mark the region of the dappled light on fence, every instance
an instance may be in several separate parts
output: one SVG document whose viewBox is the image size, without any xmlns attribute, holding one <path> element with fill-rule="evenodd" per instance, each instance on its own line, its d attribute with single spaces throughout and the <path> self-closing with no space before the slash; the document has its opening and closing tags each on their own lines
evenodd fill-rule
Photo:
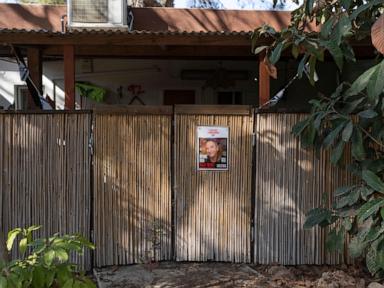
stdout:
<svg viewBox="0 0 384 288">
<path fill-rule="evenodd" d="M 253 113 L 250 106 L 227 106 L 223 107 L 203 106 L 148 107 L 132 107 L 117 111 L 27 113 L 0 113 L 0 193 L 1 232 L 34 224 L 43 226 L 39 236 L 46 236 L 55 233 L 80 233 L 89 239 L 93 239 L 96 245 L 93 264 L 98 267 L 109 265 L 121 265 L 165 260 L 247 262 L 266 264 L 278 263 L 287 265 L 310 264 L 335 264 L 350 260 L 342 254 L 330 254 L 325 249 L 326 231 L 318 228 L 303 230 L 305 215 L 312 207 L 329 206 L 335 188 L 353 183 L 352 176 L 343 169 L 330 165 L 328 151 L 315 152 L 303 149 L 298 139 L 291 134 L 292 126 L 305 116 L 300 114 Z M 225 126 L 229 132 L 227 147 L 228 171 L 202 171 L 197 169 L 198 146 L 196 126 Z M 83 260 L 73 259 L 87 268 L 91 268 L 91 254 L 87 253 Z M 344 162 L 351 158 L 347 148 Z"/>
<path fill-rule="evenodd" d="M 178 261 L 209 261 L 250 262 L 250 256 L 251 199 L 252 141 L 253 119 L 250 109 L 247 115 L 211 115 L 188 115 L 176 114 L 176 127 L 175 140 L 176 154 L 175 177 L 176 184 L 175 188 L 176 208 L 175 220 L 176 224 L 176 256 Z M 229 171 L 197 171 L 197 148 L 196 129 L 200 125 L 217 126 L 229 126 L 229 145 L 228 149 L 229 159 Z"/>
<path fill-rule="evenodd" d="M 279 263 L 287 265 L 308 264 L 337 264 L 342 262 L 343 255 L 325 252 L 325 230 L 317 228 L 307 230 L 303 229 L 306 214 L 310 209 L 324 205 L 328 207 L 335 188 L 352 182 L 352 177 L 344 170 L 330 164 L 328 152 L 322 151 L 318 157 L 313 150 L 306 150 L 301 147 L 299 140 L 290 133 L 294 124 L 303 119 L 307 115 L 293 114 L 258 114 L 256 118 L 256 163 L 255 232 L 255 262 L 263 264 Z"/>
<path fill-rule="evenodd" d="M 170 260 L 171 254 L 171 190 L 170 181 L 171 117 L 167 115 L 141 115 L 101 114 L 95 116 L 95 129 L 94 216 L 95 243 L 97 247 L 95 261 L 97 266 L 121 264 L 142 263 L 163 260 Z"/>
<path fill-rule="evenodd" d="M 90 155 L 88 151 L 88 141 L 90 133 L 90 114 L 65 113 L 53 114 L 16 114 L 0 114 L 0 170 L 2 174 L 0 178 L 1 195 L 0 200 L 2 211 L 1 232 L 6 232 L 17 227 L 24 227 L 34 225 L 42 225 L 42 229 L 37 234 L 41 237 L 46 237 L 55 233 L 66 234 L 80 233 L 90 239 L 90 209 L 91 205 L 90 174 Z M 84 257 L 72 258 L 84 268 L 90 269 L 90 255 L 87 251 Z"/>
</svg>

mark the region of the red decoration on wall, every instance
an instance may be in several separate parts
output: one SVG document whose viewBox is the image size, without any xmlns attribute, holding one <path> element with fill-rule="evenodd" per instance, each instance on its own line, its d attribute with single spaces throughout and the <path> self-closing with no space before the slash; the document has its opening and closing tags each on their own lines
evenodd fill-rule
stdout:
<svg viewBox="0 0 384 288">
<path fill-rule="evenodd" d="M 140 102 L 140 104 L 145 105 L 145 104 L 140 97 L 141 94 L 145 93 L 145 89 L 144 91 L 141 85 L 134 84 L 132 84 L 128 86 L 128 93 L 129 91 L 132 95 L 133 96 L 129 103 L 130 106 L 135 100 L 136 100 Z"/>
</svg>

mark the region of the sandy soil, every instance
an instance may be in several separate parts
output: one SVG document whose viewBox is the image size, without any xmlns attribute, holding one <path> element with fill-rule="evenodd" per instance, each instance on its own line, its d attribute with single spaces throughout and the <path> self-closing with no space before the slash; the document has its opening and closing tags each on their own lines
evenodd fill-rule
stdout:
<svg viewBox="0 0 384 288">
<path fill-rule="evenodd" d="M 374 284 L 368 285 L 374 281 L 368 274 L 359 268 L 351 266 L 294 266 L 261 266 L 242 264 L 218 263 L 185 263 L 164 262 L 160 263 L 135 265 L 120 267 L 117 266 L 94 270 L 99 288 L 125 288 L 142 287 L 149 288 L 182 287 L 262 287 L 305 287 L 332 288 L 373 287 Z"/>
</svg>

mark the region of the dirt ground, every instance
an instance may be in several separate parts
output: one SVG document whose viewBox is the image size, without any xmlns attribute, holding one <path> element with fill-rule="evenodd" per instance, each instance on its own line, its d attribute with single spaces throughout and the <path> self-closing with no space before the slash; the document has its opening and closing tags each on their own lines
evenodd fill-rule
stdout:
<svg viewBox="0 0 384 288">
<path fill-rule="evenodd" d="M 330 266 L 270 266 L 261 266 L 242 264 L 218 263 L 185 263 L 164 262 L 160 263 L 135 265 L 127 266 L 117 266 L 100 269 L 95 269 L 95 276 L 97 280 L 99 288 L 120 288 L 124 287 L 131 288 L 141 287 L 150 288 L 181 287 L 196 287 L 200 288 L 207 287 L 289 287 L 346 288 L 350 288 L 355 287 L 384 288 L 384 287 L 370 278 L 370 276 L 361 269 L 350 266 L 342 266 L 338 267 Z"/>
</svg>

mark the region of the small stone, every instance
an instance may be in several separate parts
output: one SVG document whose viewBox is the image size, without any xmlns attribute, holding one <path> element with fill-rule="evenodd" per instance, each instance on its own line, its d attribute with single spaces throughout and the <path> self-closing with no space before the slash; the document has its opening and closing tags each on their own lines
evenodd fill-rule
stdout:
<svg viewBox="0 0 384 288">
<path fill-rule="evenodd" d="M 384 285 L 381 284 L 376 282 L 371 282 L 368 286 L 368 288 L 384 288 Z"/>
</svg>

